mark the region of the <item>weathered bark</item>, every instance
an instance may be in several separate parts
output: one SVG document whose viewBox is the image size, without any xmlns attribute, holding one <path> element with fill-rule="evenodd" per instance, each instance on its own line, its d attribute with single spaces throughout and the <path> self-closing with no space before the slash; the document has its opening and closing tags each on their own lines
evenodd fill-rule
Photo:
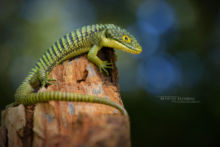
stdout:
<svg viewBox="0 0 220 147">
<path fill-rule="evenodd" d="M 11 146 L 32 146 L 36 147 L 45 146 L 95 146 L 119 147 L 123 146 L 125 147 L 130 146 L 130 137 L 129 118 L 123 115 L 114 108 L 106 105 L 80 102 L 65 102 L 51 101 L 47 103 L 40 103 L 33 106 L 24 107 L 22 104 L 16 107 L 10 107 L 2 112 L 2 126 L 0 130 L 0 134 L 3 139 L 0 139 L 3 143 L 0 143 L 0 145 Z M 114 69 L 110 71 L 110 76 L 106 76 L 105 74 L 101 74 L 96 66 L 88 61 L 85 55 L 73 59 L 55 67 L 50 74 L 50 78 L 53 78 L 57 80 L 54 85 L 52 85 L 39 91 L 62 91 L 101 96 L 106 97 L 119 104 L 123 105 L 120 97 L 118 85 L 118 72 L 115 66 L 115 58 L 112 49 L 106 49 L 99 55 L 102 59 L 112 61 L 114 64 Z M 7 133 L 7 137 L 3 136 Z"/>
</svg>

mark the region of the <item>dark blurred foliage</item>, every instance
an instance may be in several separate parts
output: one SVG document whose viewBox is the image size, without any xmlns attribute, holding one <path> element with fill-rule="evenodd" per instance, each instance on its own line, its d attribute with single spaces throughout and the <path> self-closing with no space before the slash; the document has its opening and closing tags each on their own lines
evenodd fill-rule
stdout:
<svg viewBox="0 0 220 147">
<path fill-rule="evenodd" d="M 16 88 L 28 73 L 34 63 L 53 42 L 66 33 L 84 25 L 98 23 L 112 23 L 117 24 L 126 28 L 137 37 L 143 47 L 143 52 L 139 55 L 130 55 L 125 53 L 117 52 L 118 56 L 118 66 L 120 73 L 120 86 L 124 104 L 130 115 L 132 146 L 219 146 L 220 102 L 220 40 L 220 0 L 214 0 L 105 0 L 65 0 L 61 1 L 55 0 L 6 0 L 0 2 L 0 64 L 0 91 L 1 99 L 0 110 L 4 109 L 5 106 L 13 101 L 13 95 Z"/>
</svg>

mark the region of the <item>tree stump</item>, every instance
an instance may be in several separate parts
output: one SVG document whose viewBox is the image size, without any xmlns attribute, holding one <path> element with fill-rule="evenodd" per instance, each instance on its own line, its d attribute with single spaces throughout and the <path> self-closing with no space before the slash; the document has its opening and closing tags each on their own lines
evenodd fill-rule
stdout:
<svg viewBox="0 0 220 147">
<path fill-rule="evenodd" d="M 107 105 L 81 102 L 72 102 L 50 101 L 47 103 L 40 103 L 30 106 L 26 106 L 20 105 L 16 107 L 11 107 L 3 111 L 2 112 L 2 125 L 0 129 L 0 146 L 11 146 L 9 147 L 18 146 L 16 147 L 26 146 L 41 147 L 46 146 L 51 147 L 56 146 L 97 147 L 101 146 L 102 147 L 130 147 L 130 129 L 128 116 L 124 116 L 116 109 Z M 101 96 L 106 97 L 118 104 L 123 105 L 120 97 L 118 83 L 118 72 L 115 63 L 115 59 L 114 50 L 106 48 L 99 52 L 99 57 L 103 60 L 107 60 L 113 62 L 114 66 L 114 69 L 110 71 L 110 76 L 106 76 L 104 73 L 100 73 L 97 67 L 92 63 L 87 60 L 86 54 L 64 62 L 53 69 L 48 77 L 56 79 L 55 84 L 39 90 L 42 91 L 61 91 Z"/>
</svg>

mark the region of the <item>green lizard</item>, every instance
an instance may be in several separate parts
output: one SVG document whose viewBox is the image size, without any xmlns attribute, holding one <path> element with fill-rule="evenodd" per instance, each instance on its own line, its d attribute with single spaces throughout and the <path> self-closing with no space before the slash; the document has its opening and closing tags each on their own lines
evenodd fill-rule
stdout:
<svg viewBox="0 0 220 147">
<path fill-rule="evenodd" d="M 94 25 L 85 26 L 73 32 L 68 33 L 64 36 L 55 42 L 43 55 L 38 61 L 32 69 L 32 70 L 22 83 L 17 89 L 15 95 L 15 105 L 21 104 L 28 105 L 37 103 L 51 101 L 49 100 L 64 101 L 87 102 L 105 104 L 116 108 L 124 114 L 127 114 L 126 110 L 121 106 L 105 98 L 98 97 L 98 96 L 78 94 L 67 92 L 41 92 L 35 93 L 36 89 L 53 83 L 50 82 L 55 80 L 53 79 L 49 79 L 48 76 L 49 72 L 57 65 L 64 61 L 82 54 L 87 53 L 88 60 L 97 65 L 100 71 L 104 71 L 108 75 L 107 69 L 112 67 L 112 63 L 106 62 L 108 61 L 103 61 L 99 58 L 97 56 L 98 51 L 103 47 L 117 48 L 117 49 L 134 54 L 138 54 L 143 50 L 135 38 L 124 29 L 112 24 L 98 24 Z"/>
</svg>

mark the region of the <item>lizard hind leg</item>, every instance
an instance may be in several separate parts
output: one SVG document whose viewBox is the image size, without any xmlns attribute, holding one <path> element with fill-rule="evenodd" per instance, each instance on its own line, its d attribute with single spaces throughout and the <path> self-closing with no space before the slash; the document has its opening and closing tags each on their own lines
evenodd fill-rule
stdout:
<svg viewBox="0 0 220 147">
<path fill-rule="evenodd" d="M 41 86 L 42 87 L 46 87 L 44 86 L 55 84 L 53 83 L 52 82 L 52 81 L 56 81 L 56 79 L 54 79 L 48 78 L 49 74 L 50 73 L 48 73 L 42 68 L 40 68 L 38 72 L 39 82 L 40 80 Z"/>
</svg>

